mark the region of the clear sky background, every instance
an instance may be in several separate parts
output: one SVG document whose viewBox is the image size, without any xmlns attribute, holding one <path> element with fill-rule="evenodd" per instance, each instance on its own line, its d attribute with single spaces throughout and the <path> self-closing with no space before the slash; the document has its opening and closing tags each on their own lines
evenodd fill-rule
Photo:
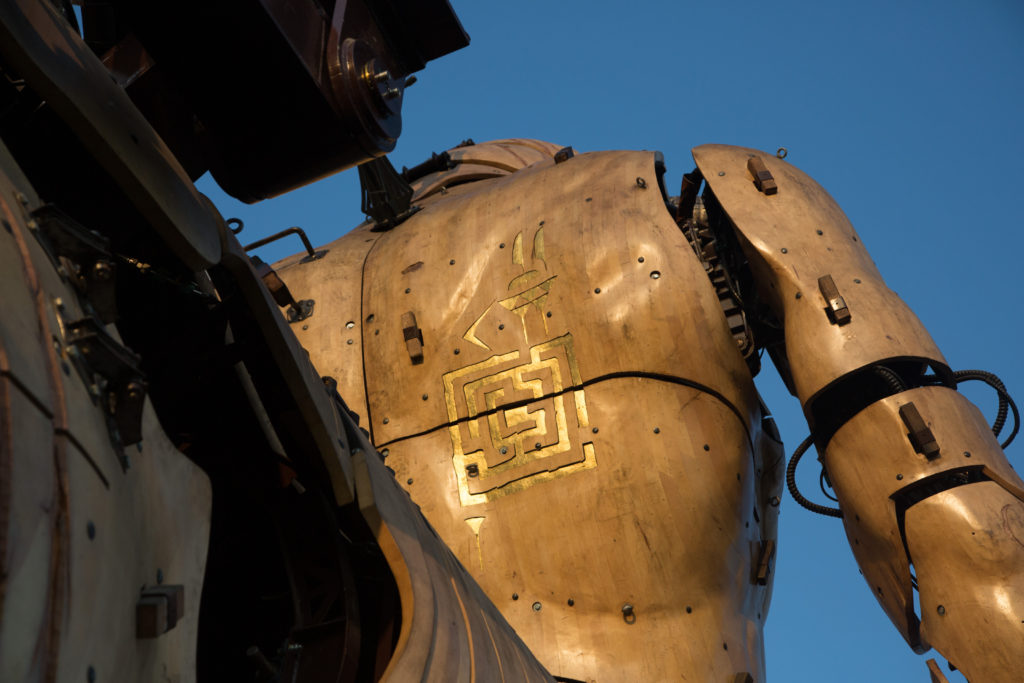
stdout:
<svg viewBox="0 0 1024 683">
<path fill-rule="evenodd" d="M 785 145 L 789 160 L 820 182 L 846 211 L 888 283 L 921 317 L 954 369 L 982 368 L 999 374 L 1024 408 L 1024 370 L 1020 359 L 1024 256 L 1024 132 L 1024 4 L 1018 0 L 855 2 L 623 2 L 458 0 L 453 4 L 472 40 L 470 47 L 429 64 L 405 97 L 404 132 L 391 158 L 396 167 L 411 166 L 467 138 L 535 137 L 584 150 L 649 149 L 665 153 L 669 191 L 677 193 L 681 174 L 694 168 L 689 149 L 702 143 L 728 143 L 773 151 Z M 887 620 L 859 573 L 839 521 L 804 512 L 786 493 L 783 502 L 774 598 L 766 629 L 767 669 L 771 681 L 928 681 L 925 658 L 914 654 Z M 352 170 L 262 204 L 247 207 L 224 196 L 207 177 L 200 184 L 225 215 L 244 218 L 243 244 L 295 224 L 304 227 L 317 245 L 333 239 L 360 222 L 358 176 Z M 796 400 L 785 391 L 766 359 L 757 385 L 777 418 L 789 453 L 808 433 Z M 802 462 L 800 484 L 806 495 L 823 502 L 817 487 L 818 466 L 811 454 Z M 269 262 L 301 249 L 297 239 L 263 249 L 259 254 Z M 967 391 L 991 418 L 996 404 L 993 395 L 981 386 Z M 1007 452 L 1020 472 L 1024 437 Z"/>
</svg>

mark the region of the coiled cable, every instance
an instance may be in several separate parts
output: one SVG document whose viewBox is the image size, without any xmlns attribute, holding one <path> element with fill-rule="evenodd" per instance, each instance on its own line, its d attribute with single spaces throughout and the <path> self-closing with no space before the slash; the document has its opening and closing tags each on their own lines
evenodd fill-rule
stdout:
<svg viewBox="0 0 1024 683">
<path fill-rule="evenodd" d="M 787 487 L 791 495 L 797 503 L 809 511 L 836 518 L 843 518 L 843 513 L 840 509 L 820 505 L 809 500 L 802 495 L 797 486 L 795 476 L 797 467 L 801 458 L 813 443 L 813 435 L 809 435 L 796 449 L 790 459 L 786 473 L 786 479 Z"/>
</svg>

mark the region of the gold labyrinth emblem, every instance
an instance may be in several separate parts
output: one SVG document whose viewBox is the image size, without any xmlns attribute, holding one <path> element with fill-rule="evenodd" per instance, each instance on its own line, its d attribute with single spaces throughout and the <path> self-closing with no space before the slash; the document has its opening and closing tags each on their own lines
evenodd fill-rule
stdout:
<svg viewBox="0 0 1024 683">
<path fill-rule="evenodd" d="M 583 388 L 566 391 L 565 387 L 580 387 L 581 381 L 570 333 L 529 348 L 528 361 L 517 350 L 444 374 L 443 379 L 450 434 L 454 451 L 453 463 L 458 483 L 461 504 L 465 506 L 483 503 L 559 477 L 597 467 L 593 442 L 582 443 L 577 435 L 589 424 Z"/>
</svg>

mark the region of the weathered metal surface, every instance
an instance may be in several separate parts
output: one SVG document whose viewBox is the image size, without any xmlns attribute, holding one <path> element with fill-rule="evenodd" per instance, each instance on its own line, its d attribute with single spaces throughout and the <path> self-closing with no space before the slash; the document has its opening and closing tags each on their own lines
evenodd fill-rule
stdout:
<svg viewBox="0 0 1024 683">
<path fill-rule="evenodd" d="M 1024 501 L 1021 487 L 1011 492 L 995 481 L 985 481 L 944 490 L 909 508 L 906 514 L 907 549 L 913 559 L 920 592 L 921 628 L 922 638 L 957 666 L 967 680 L 1003 683 L 1018 681 L 1024 668 L 1024 571 Z"/>
<path fill-rule="evenodd" d="M 694 158 L 706 181 L 745 242 L 743 246 L 762 296 L 769 302 L 784 327 L 786 344 L 798 396 L 802 403 L 837 378 L 884 358 L 906 357 L 935 360 L 945 364 L 945 360 L 923 325 L 895 293 L 889 290 L 848 219 L 827 192 L 805 173 L 778 158 L 753 149 L 721 145 L 704 145 L 693 149 Z M 818 278 L 830 273 L 853 317 L 849 324 L 832 325 L 823 310 L 831 305 L 819 292 Z M 778 192 L 770 196 L 759 192 L 746 163 L 752 155 L 760 158 L 777 183 Z"/>
<path fill-rule="evenodd" d="M 64 319 L 85 317 L 72 286 L 61 278 L 34 234 L 29 214 L 41 204 L 4 149 L 0 148 L 0 218 L 0 253 L 9 267 L 0 271 L 5 315 L 0 317 L 0 574 L 3 578 L 0 608 L 0 680 L 80 680 L 98 676 L 113 680 L 147 680 L 163 675 L 187 679 L 194 676 L 199 609 L 179 613 L 175 629 L 145 645 L 136 639 L 135 612 L 141 586 L 166 582 L 182 586 L 186 604 L 198 606 L 204 574 L 211 498 L 207 477 L 167 441 L 148 402 L 141 411 L 142 443 L 125 457 L 108 426 L 108 406 L 75 361 L 74 348 L 64 337 Z"/>
<path fill-rule="evenodd" d="M 536 471 L 490 493 L 472 493 L 489 472 L 481 458 L 476 477 L 453 465 L 451 437 L 444 429 L 389 445 L 386 462 L 464 566 L 470 570 L 522 639 L 552 673 L 578 680 L 622 681 L 687 679 L 706 680 L 746 670 L 763 680 L 762 628 L 767 614 L 774 560 L 768 560 L 766 586 L 756 580 L 763 542 L 774 540 L 777 511 L 767 500 L 779 494 L 777 470 L 774 486 L 754 492 L 781 464 L 780 449 L 767 442 L 753 455 L 739 419 L 718 400 L 696 389 L 653 379 L 631 377 L 601 381 L 586 388 L 588 426 L 582 426 L 570 415 L 569 439 L 582 441 L 583 460 L 556 470 L 558 455 L 530 462 Z M 551 415 L 550 401 L 530 405 Z M 512 421 L 515 409 L 498 412 L 499 419 Z M 631 620 L 624 619 L 623 605 L 633 605 Z"/>
<path fill-rule="evenodd" d="M 368 441 L 360 439 L 359 450 L 353 457 L 359 506 L 383 551 L 398 584 L 402 609 L 402 620 L 398 642 L 381 681 L 469 681 L 482 680 L 549 681 L 553 680 L 472 578 L 436 534 L 374 453 Z"/>
<path fill-rule="evenodd" d="M 1006 459 L 979 410 L 962 395 L 945 387 L 922 387 L 873 403 L 840 428 L 830 441 L 822 458 L 844 513 L 843 521 L 851 548 L 873 593 L 904 638 L 919 652 L 928 649 L 927 633 L 918 634 L 918 617 L 915 613 L 909 561 L 918 562 L 913 547 L 909 559 L 904 545 L 899 516 L 906 503 L 912 503 L 906 513 L 908 526 L 914 509 L 924 502 L 906 501 L 901 505 L 901 492 L 930 477 L 961 468 L 983 467 L 993 475 L 1022 491 L 1024 485 Z M 916 406 L 941 450 L 941 456 L 931 459 L 916 451 L 900 414 L 900 407 L 910 401 Z M 973 583 L 996 583 L 1004 577 L 991 576 L 983 564 L 960 578 L 947 577 L 927 590 L 942 590 L 945 583 L 963 581 Z M 931 543 L 939 550 L 949 541 L 941 527 L 926 526 L 924 531 L 914 532 L 917 543 Z M 1015 604 L 1010 592 L 1003 607 L 991 615 L 1014 614 L 1019 628 L 1020 604 Z M 924 595 L 926 578 L 918 571 L 918 582 Z M 959 506 L 951 503 L 946 514 L 956 515 Z M 968 661 L 955 659 L 957 666 L 967 666 Z M 952 653 L 942 653 L 953 660 Z"/>
<path fill-rule="evenodd" d="M 381 236 L 364 264 L 363 317 L 375 316 L 363 334 L 376 342 L 363 348 L 373 435 L 378 445 L 464 419 L 495 407 L 468 397 L 481 382 L 507 386 L 488 400 L 509 403 L 560 391 L 605 376 L 623 373 L 649 373 L 679 378 L 717 391 L 749 421 L 755 407 L 751 377 L 731 337 L 717 299 L 705 273 L 667 211 L 656 186 L 653 153 L 611 152 L 580 155 L 563 164 L 531 166 L 509 177 L 468 186 L 463 193 L 428 205 L 396 231 Z M 412 310 L 424 335 L 423 364 L 394 363 L 405 352 L 400 315 Z M 650 187 L 639 188 L 636 177 L 650 177 Z"/>
<path fill-rule="evenodd" d="M 733 340 L 709 279 L 666 209 L 657 185 L 653 154 L 622 152 L 575 156 L 556 166 L 550 157 L 558 147 L 509 141 L 450 150 L 471 162 L 417 180 L 423 210 L 391 232 L 373 234 L 364 227 L 330 245 L 328 257 L 312 263 L 282 262 L 277 269 L 296 295 L 317 298 L 323 318 L 298 335 L 321 372 L 342 375 L 338 391 L 360 397 L 363 378 L 350 367 L 358 355 L 349 349 L 362 340 L 371 429 L 397 476 L 447 543 L 550 671 L 573 679 L 660 680 L 682 674 L 700 679 L 745 671 L 763 677 L 761 630 L 770 592 L 781 465 L 780 445 L 762 432 L 750 374 Z M 506 177 L 455 186 L 441 194 L 442 183 L 475 179 L 477 166 L 509 172 Z M 407 348 L 412 319 L 422 338 L 422 363 Z M 363 328 L 349 345 L 349 320 Z"/>
</svg>

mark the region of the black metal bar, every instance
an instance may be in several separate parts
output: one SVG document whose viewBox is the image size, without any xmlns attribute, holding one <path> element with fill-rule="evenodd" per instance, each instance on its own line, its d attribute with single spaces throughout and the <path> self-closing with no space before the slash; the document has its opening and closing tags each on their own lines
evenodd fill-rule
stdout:
<svg viewBox="0 0 1024 683">
<path fill-rule="evenodd" d="M 246 252 L 263 246 L 292 234 L 298 234 L 310 258 L 316 258 L 316 253 L 307 236 L 301 228 L 293 226 L 275 234 L 256 241 L 244 247 Z"/>
</svg>

